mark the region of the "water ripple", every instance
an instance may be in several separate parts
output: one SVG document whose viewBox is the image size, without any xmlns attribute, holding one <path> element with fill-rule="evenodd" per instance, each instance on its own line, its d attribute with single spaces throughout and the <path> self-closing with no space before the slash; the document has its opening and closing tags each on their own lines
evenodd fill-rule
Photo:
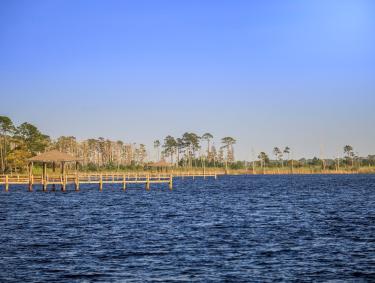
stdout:
<svg viewBox="0 0 375 283">
<path fill-rule="evenodd" d="M 152 188 L 150 192 L 132 186 L 124 193 L 119 186 L 111 186 L 99 192 L 97 186 L 81 186 L 81 192 L 69 191 L 65 193 L 59 191 L 44 193 L 39 190 L 29 193 L 23 187 L 11 187 L 11 192 L 7 193 L 1 187 L 0 198 L 0 282 L 215 282 L 342 282 L 375 282 L 375 176 L 367 175 L 335 176 L 227 176 L 214 180 L 175 180 L 173 192 L 161 185 Z"/>
</svg>

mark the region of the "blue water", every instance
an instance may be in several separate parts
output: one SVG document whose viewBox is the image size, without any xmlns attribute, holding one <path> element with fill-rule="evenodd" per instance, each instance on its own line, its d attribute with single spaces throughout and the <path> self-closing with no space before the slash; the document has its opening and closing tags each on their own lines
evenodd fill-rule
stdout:
<svg viewBox="0 0 375 283">
<path fill-rule="evenodd" d="M 82 186 L 78 193 L 69 187 L 65 194 L 59 191 L 43 193 L 40 188 L 29 194 L 26 188 L 12 187 L 7 194 L 1 186 L 0 199 L 0 282 L 278 282 L 282 281 L 327 282 L 375 282 L 375 175 L 329 176 L 309 176 L 224 176 L 217 179 L 175 180 L 173 192 L 168 190 L 167 185 L 153 186 L 149 192 L 140 187 L 131 187 L 125 192 L 121 191 L 121 186 L 104 186 L 103 192 L 99 192 L 97 186 Z"/>
</svg>

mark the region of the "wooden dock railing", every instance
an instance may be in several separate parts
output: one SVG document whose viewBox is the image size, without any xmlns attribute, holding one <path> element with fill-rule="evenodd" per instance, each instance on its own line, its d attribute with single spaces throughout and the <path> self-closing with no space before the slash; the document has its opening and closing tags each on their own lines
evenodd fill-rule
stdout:
<svg viewBox="0 0 375 283">
<path fill-rule="evenodd" d="M 212 177 L 217 178 L 217 174 L 194 174 L 190 173 L 168 174 L 150 174 L 142 173 L 138 174 L 130 173 L 104 173 L 96 174 L 74 173 L 76 174 L 52 175 L 47 175 L 43 177 L 42 175 L 0 175 L 0 186 L 3 185 L 6 192 L 9 191 L 10 185 L 27 185 L 29 190 L 32 191 L 35 185 L 41 185 L 44 192 L 47 191 L 48 186 L 51 185 L 53 190 L 56 190 L 56 185 L 60 186 L 62 191 L 66 191 L 67 185 L 74 185 L 76 191 L 80 191 L 80 184 L 98 184 L 99 190 L 102 191 L 104 184 L 122 184 L 122 188 L 125 192 L 128 184 L 145 184 L 146 190 L 150 190 L 151 184 L 160 184 L 164 183 L 168 184 L 170 191 L 173 187 L 173 178 L 179 177 L 184 178 L 190 177 L 194 179 L 196 177 Z"/>
</svg>

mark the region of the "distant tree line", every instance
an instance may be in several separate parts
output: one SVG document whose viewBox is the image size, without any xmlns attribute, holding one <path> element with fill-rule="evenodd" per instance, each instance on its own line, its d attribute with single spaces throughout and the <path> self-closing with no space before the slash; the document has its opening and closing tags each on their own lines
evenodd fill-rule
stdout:
<svg viewBox="0 0 375 283">
<path fill-rule="evenodd" d="M 355 153 L 353 147 L 350 145 L 345 145 L 343 148 L 343 157 L 339 157 L 331 159 L 319 158 L 315 157 L 311 159 L 302 158 L 297 160 L 291 159 L 290 156 L 291 150 L 289 146 L 286 146 L 283 150 L 278 147 L 274 147 L 272 152 L 275 158 L 276 159 L 271 160 L 268 155 L 264 152 L 260 152 L 258 156 L 258 160 L 253 160 L 253 166 L 264 168 L 285 168 L 286 166 L 289 168 L 316 167 L 326 170 L 354 169 L 365 166 L 375 166 L 375 155 L 369 155 L 366 157 L 361 157 Z"/>
<path fill-rule="evenodd" d="M 0 116 L 0 169 L 1 173 L 22 171 L 26 168 L 28 163 L 27 159 L 38 154 L 49 150 L 56 149 L 82 159 L 82 163 L 83 169 L 92 170 L 97 170 L 102 168 L 109 169 L 115 169 L 138 168 L 142 167 L 147 157 L 145 144 L 131 144 L 120 141 L 112 141 L 101 137 L 96 139 L 89 139 L 82 141 L 77 141 L 75 137 L 71 136 L 62 136 L 53 141 L 49 136 L 42 133 L 34 125 L 25 122 L 18 126 L 14 125 L 10 118 L 4 116 Z"/>
<path fill-rule="evenodd" d="M 187 132 L 180 137 L 176 138 L 169 135 L 164 138 L 163 143 L 158 140 L 154 140 L 154 147 L 158 154 L 158 160 L 168 161 L 178 167 L 200 167 L 204 166 L 209 167 L 227 167 L 235 162 L 234 153 L 234 145 L 237 141 L 231 137 L 225 137 L 221 139 L 221 145 L 218 150 L 212 143 L 213 135 L 209 133 L 206 133 L 200 136 L 195 133 Z M 204 149 L 202 151 L 202 142 L 206 144 Z"/>
<path fill-rule="evenodd" d="M 77 141 L 75 137 L 71 136 L 61 136 L 56 141 L 52 141 L 48 149 L 56 149 L 82 159 L 82 165 L 84 169 L 91 170 L 98 170 L 102 168 L 110 170 L 115 170 L 131 168 L 141 168 L 145 162 L 147 157 L 146 146 L 143 144 L 134 144 L 126 143 L 120 140 L 114 141 L 100 137 L 96 139 L 91 138 L 83 141 Z"/>
<path fill-rule="evenodd" d="M 150 159 L 169 163 L 176 167 L 185 168 L 198 168 L 211 167 L 231 169 L 272 168 L 293 170 L 293 168 L 310 167 L 325 169 L 351 169 L 363 166 L 375 166 L 375 155 L 370 155 L 366 158 L 358 156 L 351 145 L 344 145 L 343 150 L 343 156 L 332 159 L 314 158 L 310 159 L 302 158 L 298 160 L 291 158 L 291 150 L 289 146 L 272 148 L 272 160 L 265 151 L 260 152 L 252 161 L 235 161 L 234 146 L 237 140 L 232 137 L 228 136 L 221 139 L 218 148 L 214 144 L 213 134 L 205 133 L 201 136 L 195 133 L 187 132 L 178 138 L 168 135 L 162 140 L 155 140 L 153 144 L 156 158 L 148 158 L 145 144 L 128 143 L 121 141 L 112 141 L 101 137 L 79 141 L 74 136 L 62 136 L 54 140 L 42 132 L 35 126 L 26 122 L 16 126 L 9 117 L 0 116 L 0 173 L 19 172 L 26 169 L 28 163 L 27 159 L 40 153 L 54 149 L 70 154 L 81 159 L 82 169 L 91 171 L 104 169 L 109 170 L 142 169 Z"/>
<path fill-rule="evenodd" d="M 64 152 L 81 159 L 82 168 L 85 170 L 97 170 L 104 169 L 111 170 L 134 169 L 140 169 L 144 167 L 147 162 L 147 151 L 145 144 L 126 143 L 122 141 L 113 141 L 100 137 L 96 139 L 91 138 L 83 141 L 79 141 L 73 136 L 62 136 L 53 141 L 48 135 L 43 134 L 36 126 L 26 122 L 16 127 L 9 117 L 4 116 L 0 116 L 0 173 L 13 172 L 18 172 L 26 169 L 29 158 L 46 151 L 54 149 Z M 198 167 L 202 166 L 213 167 L 220 167 L 229 166 L 234 163 L 234 151 L 233 146 L 237 141 L 231 137 L 225 137 L 221 140 L 222 144 L 218 150 L 211 143 L 213 137 L 209 132 L 199 137 L 196 133 L 187 133 L 178 138 L 170 136 L 165 137 L 162 144 L 158 139 L 154 143 L 154 147 L 157 151 L 157 161 L 163 160 L 173 164 L 177 167 Z M 206 150 L 202 150 L 202 142 L 206 143 Z"/>
</svg>

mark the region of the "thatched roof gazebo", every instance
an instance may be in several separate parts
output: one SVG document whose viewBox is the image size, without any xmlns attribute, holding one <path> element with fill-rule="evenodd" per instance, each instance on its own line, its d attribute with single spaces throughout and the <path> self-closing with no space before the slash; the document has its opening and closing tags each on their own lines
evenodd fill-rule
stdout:
<svg viewBox="0 0 375 283">
<path fill-rule="evenodd" d="M 53 151 L 49 151 L 28 159 L 29 163 L 29 170 L 30 176 L 32 173 L 33 163 L 38 162 L 43 164 L 43 178 L 45 178 L 46 174 L 47 163 L 52 163 L 53 167 L 53 171 L 55 172 L 55 168 L 57 163 L 61 163 L 61 174 L 64 175 L 65 173 L 65 163 L 70 162 L 75 162 L 76 164 L 76 170 L 78 165 L 78 164 L 81 159 L 77 158 L 65 153 L 61 152 L 57 150 L 51 150 Z"/>
</svg>

